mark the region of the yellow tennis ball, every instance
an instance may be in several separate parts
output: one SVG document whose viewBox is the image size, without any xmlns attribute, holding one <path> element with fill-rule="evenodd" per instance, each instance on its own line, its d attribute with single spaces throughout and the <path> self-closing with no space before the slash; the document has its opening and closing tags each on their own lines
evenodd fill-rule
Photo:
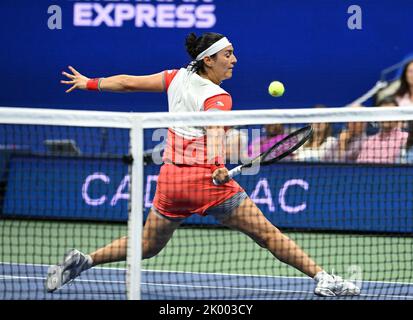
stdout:
<svg viewBox="0 0 413 320">
<path fill-rule="evenodd" d="M 268 88 L 268 91 L 271 96 L 278 97 L 283 95 L 285 90 L 283 83 L 282 83 L 278 81 L 274 81 L 272 82 L 271 82 Z"/>
</svg>

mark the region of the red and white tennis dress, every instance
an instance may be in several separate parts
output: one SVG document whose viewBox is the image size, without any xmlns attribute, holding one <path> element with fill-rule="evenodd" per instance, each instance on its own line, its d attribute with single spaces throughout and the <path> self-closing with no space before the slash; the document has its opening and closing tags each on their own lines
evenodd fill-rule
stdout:
<svg viewBox="0 0 413 320">
<path fill-rule="evenodd" d="M 163 158 L 164 164 L 160 170 L 153 205 L 158 212 L 165 216 L 172 218 L 184 218 L 193 214 L 206 215 L 206 210 L 220 204 L 243 190 L 236 181 L 232 180 L 220 186 L 215 186 L 212 181 L 212 166 L 207 162 L 206 149 L 206 129 L 199 127 L 173 127 L 168 130 L 167 142 Z M 185 68 L 178 70 L 170 70 L 164 72 L 165 83 L 168 97 L 169 112 L 207 112 L 211 110 L 229 111 L 232 107 L 232 100 L 230 95 L 220 87 L 212 82 Z"/>
</svg>

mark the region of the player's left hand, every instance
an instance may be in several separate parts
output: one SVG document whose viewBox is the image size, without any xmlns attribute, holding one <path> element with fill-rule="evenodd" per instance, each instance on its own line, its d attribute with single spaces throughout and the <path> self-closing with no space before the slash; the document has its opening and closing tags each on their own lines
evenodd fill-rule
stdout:
<svg viewBox="0 0 413 320">
<path fill-rule="evenodd" d="M 218 185 L 224 184 L 230 180 L 228 173 L 228 169 L 224 167 L 225 168 L 219 168 L 213 172 L 212 176 L 213 180 L 215 180 Z"/>
<path fill-rule="evenodd" d="M 86 77 L 81 74 L 75 69 L 69 65 L 68 69 L 69 68 L 72 73 L 72 74 L 63 71 L 62 74 L 71 80 L 69 81 L 61 80 L 61 83 L 64 84 L 73 85 L 67 90 L 66 91 L 67 94 L 75 89 L 87 90 L 87 81 L 91 79 Z"/>
</svg>

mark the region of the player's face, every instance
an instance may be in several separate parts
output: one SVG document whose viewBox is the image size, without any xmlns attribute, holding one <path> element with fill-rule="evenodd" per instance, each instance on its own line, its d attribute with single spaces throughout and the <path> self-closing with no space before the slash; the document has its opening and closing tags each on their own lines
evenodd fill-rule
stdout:
<svg viewBox="0 0 413 320">
<path fill-rule="evenodd" d="M 231 78 L 234 66 L 236 64 L 237 60 L 234 54 L 234 50 L 233 46 L 228 46 L 222 50 L 217 53 L 216 59 L 212 65 L 212 69 L 215 75 L 218 79 L 220 81 L 222 81 Z"/>
</svg>

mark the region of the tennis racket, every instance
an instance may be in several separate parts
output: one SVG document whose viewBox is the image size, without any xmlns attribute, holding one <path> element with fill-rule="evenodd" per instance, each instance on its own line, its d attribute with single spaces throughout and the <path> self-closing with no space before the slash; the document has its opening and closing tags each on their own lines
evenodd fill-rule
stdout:
<svg viewBox="0 0 413 320">
<path fill-rule="evenodd" d="M 286 157 L 299 148 L 312 136 L 313 130 L 310 124 L 291 133 L 275 144 L 270 148 L 266 151 L 262 153 L 250 162 L 246 164 L 240 165 L 234 168 L 228 172 L 229 178 L 231 179 L 235 176 L 241 173 L 243 169 L 251 167 L 258 164 L 261 166 L 269 165 L 274 163 Z M 213 183 L 216 185 L 220 184 L 213 178 Z"/>
</svg>

